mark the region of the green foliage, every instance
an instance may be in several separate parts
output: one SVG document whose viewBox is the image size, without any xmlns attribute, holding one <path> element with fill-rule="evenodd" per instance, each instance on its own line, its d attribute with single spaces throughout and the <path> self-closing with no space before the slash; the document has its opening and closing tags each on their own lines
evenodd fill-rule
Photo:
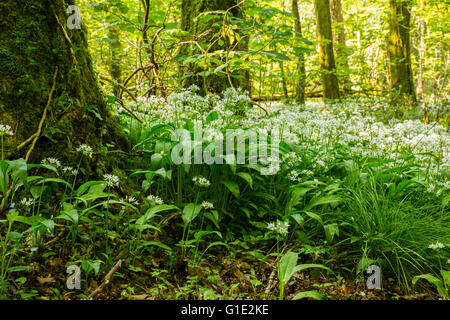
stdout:
<svg viewBox="0 0 450 320">
<path fill-rule="evenodd" d="M 333 272 L 327 267 L 322 265 L 316 264 L 303 264 L 297 265 L 298 254 L 294 252 L 286 252 L 281 259 L 278 266 L 278 275 L 280 291 L 280 299 L 284 299 L 284 290 L 286 285 L 290 280 L 295 273 L 308 269 L 313 268 L 317 268 L 324 269 L 328 271 Z M 299 299 L 306 296 L 308 294 L 304 292 L 297 295 L 294 299 Z M 316 298 L 319 295 L 312 294 L 310 295 Z"/>
<path fill-rule="evenodd" d="M 440 271 L 441 275 L 441 279 L 438 278 L 430 274 L 424 274 L 416 276 L 412 279 L 412 284 L 415 285 L 419 279 L 423 279 L 426 280 L 436 287 L 437 290 L 440 295 L 444 300 L 448 300 L 450 296 L 450 271 L 442 270 Z"/>
</svg>

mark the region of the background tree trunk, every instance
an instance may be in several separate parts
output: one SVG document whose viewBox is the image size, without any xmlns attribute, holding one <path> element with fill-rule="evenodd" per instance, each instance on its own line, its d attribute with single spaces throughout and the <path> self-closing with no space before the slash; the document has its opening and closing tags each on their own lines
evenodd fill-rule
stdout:
<svg viewBox="0 0 450 320">
<path fill-rule="evenodd" d="M 31 162 L 40 162 L 41 158 L 48 156 L 57 157 L 66 164 L 73 164 L 73 160 L 78 157 L 74 151 L 82 142 L 91 145 L 95 151 L 105 151 L 105 144 L 124 149 L 128 146 L 126 141 L 120 137 L 122 131 L 117 121 L 110 113 L 93 72 L 84 29 L 67 30 L 66 23 L 68 16 L 66 12 L 68 5 L 75 2 L 66 0 L 51 0 L 29 1 L 3 0 L 0 4 L 0 31 L 0 105 L 1 123 L 10 124 L 16 134 L 6 141 L 7 155 L 15 157 L 23 156 L 29 147 L 17 148 L 20 144 L 36 133 L 51 91 L 56 67 L 58 67 L 53 96 L 50 102 L 42 132 L 30 159 Z M 86 174 L 101 173 L 109 164 L 106 156 L 99 156 L 85 165 Z"/>
<path fill-rule="evenodd" d="M 319 46 L 319 65 L 320 63 L 322 81 L 325 100 L 329 99 L 333 100 L 340 99 L 338 82 L 336 74 L 335 59 L 333 49 L 333 41 L 331 23 L 330 9 L 329 0 L 314 0 Z"/>
<path fill-rule="evenodd" d="M 344 92 L 348 92 L 352 89 L 352 85 L 349 73 L 348 54 L 346 44 L 346 40 L 341 0 L 330 0 L 330 4 L 331 18 L 333 25 L 334 23 L 333 41 L 335 49 L 338 71 L 340 68 L 342 74 L 341 79 L 342 84 L 341 88 L 343 88 Z"/>
<path fill-rule="evenodd" d="M 113 93 L 115 97 L 119 97 L 119 94 L 121 89 L 119 85 L 121 82 L 121 67 L 120 50 L 121 46 L 119 38 L 119 33 L 118 29 L 114 28 L 110 28 L 108 32 L 108 36 L 110 40 L 110 51 L 109 68 L 109 72 L 113 81 Z"/>
<path fill-rule="evenodd" d="M 390 25 L 388 44 L 388 53 L 390 62 L 391 84 L 391 90 L 399 92 L 404 98 L 415 100 L 415 93 L 411 63 L 410 40 L 410 25 L 411 15 L 409 10 L 411 4 L 409 0 L 390 0 L 390 10 L 389 27 Z"/>
<path fill-rule="evenodd" d="M 297 69 L 297 76 L 298 78 L 295 91 L 295 99 L 298 104 L 304 104 L 306 99 L 305 98 L 306 75 L 305 64 L 305 56 L 303 52 L 301 52 L 298 58 Z M 296 37 L 302 37 L 301 21 L 300 18 L 298 6 L 298 0 L 292 0 L 292 12 L 295 18 L 295 22 L 294 29 L 296 33 Z"/>
<path fill-rule="evenodd" d="M 223 20 L 223 15 L 219 15 L 218 18 L 212 19 L 206 23 L 193 20 L 202 12 L 217 11 L 219 10 L 224 11 L 234 7 L 229 12 L 236 17 L 240 17 L 242 14 L 241 8 L 236 5 L 241 1 L 233 0 L 182 0 L 182 13 L 181 28 L 186 31 L 200 43 L 208 45 L 217 40 L 217 33 L 221 31 L 216 27 L 212 27 L 213 23 Z M 201 94 L 212 93 L 219 93 L 230 86 L 230 79 L 226 76 L 213 74 L 205 77 L 197 74 L 205 70 L 194 65 L 192 67 L 193 75 L 186 79 L 182 85 L 187 86 L 194 84 L 198 86 Z M 210 48 L 209 53 L 218 50 L 229 50 L 231 45 L 226 36 L 222 46 L 218 41 Z M 245 83 L 245 79 L 249 77 L 245 75 L 243 80 L 239 80 L 235 78 L 231 78 L 232 85 L 236 87 L 248 88 L 248 84 Z M 186 51 L 185 54 L 192 55 L 201 53 L 196 45 L 190 45 L 191 49 Z M 198 36 L 207 31 L 209 33 L 200 37 Z M 240 74 L 237 71 L 236 75 Z M 242 45 L 245 47 L 245 43 Z"/>
<path fill-rule="evenodd" d="M 425 6 L 426 8 L 425 0 L 420 0 L 419 4 L 420 6 L 420 10 L 421 14 L 419 26 L 419 65 L 418 80 L 417 87 L 418 85 L 417 92 L 419 96 L 420 96 L 422 100 L 424 99 L 425 89 L 424 73 L 425 55 L 426 50 L 425 37 L 425 33 L 427 26 L 425 15 Z"/>
</svg>

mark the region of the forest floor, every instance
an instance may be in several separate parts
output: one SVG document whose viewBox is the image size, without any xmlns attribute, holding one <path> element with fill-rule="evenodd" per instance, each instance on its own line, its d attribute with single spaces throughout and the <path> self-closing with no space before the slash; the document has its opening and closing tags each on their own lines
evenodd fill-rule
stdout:
<svg viewBox="0 0 450 320">
<path fill-rule="evenodd" d="M 87 177 L 82 174 L 81 160 L 95 161 L 93 147 L 86 145 L 77 146 L 78 166 L 49 157 L 38 164 L 29 165 L 22 159 L 1 161 L 0 172 L 17 191 L 8 202 L 1 228 L 0 299 L 172 299 L 225 300 L 262 299 L 396 300 L 403 299 L 438 299 L 448 297 L 444 286 L 450 262 L 450 171 L 450 137 L 442 121 L 427 125 L 405 113 L 404 120 L 393 117 L 394 110 L 385 102 L 349 102 L 330 106 L 324 111 L 320 103 L 309 103 L 303 106 L 280 104 L 266 105 L 267 111 L 253 107 L 247 94 L 229 89 L 222 97 L 204 98 L 189 90 L 172 94 L 167 101 L 153 97 L 129 106 L 142 123 L 118 109 L 126 136 L 140 156 L 122 160 L 117 167 L 100 177 Z M 190 165 L 175 163 L 173 131 L 181 127 L 194 137 L 195 125 L 203 121 L 207 133 L 201 142 L 221 141 L 229 128 L 245 128 L 280 138 L 280 156 L 258 165 L 227 163 Z M 381 271 L 381 290 L 367 290 L 366 269 L 376 265 Z M 79 289 L 69 282 L 79 276 Z M 67 270 L 72 267 L 77 270 L 74 275 Z M 262 174 L 263 169 L 270 169 L 270 174 Z M 0 191 L 6 194 L 5 184 Z"/>
<path fill-rule="evenodd" d="M 277 299 L 279 292 L 276 271 L 276 259 L 272 258 L 267 262 L 261 263 L 250 257 L 229 255 L 224 257 L 219 254 L 201 261 L 197 266 L 190 265 L 188 261 L 175 266 L 176 270 L 169 272 L 165 265 L 165 257 L 142 257 L 135 262 L 135 266 L 125 263 L 115 272 L 110 281 L 94 298 L 101 300 L 164 300 L 169 299 L 218 300 L 270 300 Z M 333 300 L 408 300 L 439 299 L 438 295 L 429 287 L 418 292 L 410 288 L 410 294 L 405 294 L 404 290 L 391 281 L 383 282 L 384 286 L 379 290 L 367 290 L 365 280 L 355 281 L 353 275 L 342 273 L 338 277 L 312 272 L 305 272 L 294 275 L 286 290 L 286 299 L 291 300 L 297 293 L 315 291 L 319 293 L 322 299 Z M 89 294 L 98 289 L 102 282 L 102 277 L 91 277 L 87 286 L 83 283 L 83 290 L 69 290 L 65 287 L 67 275 L 60 272 L 63 261 L 68 259 L 63 257 L 43 259 L 37 253 L 31 264 L 33 271 L 31 277 L 37 280 L 27 284 L 26 289 L 19 289 L 18 285 L 12 290 L 15 297 L 66 300 L 80 300 L 88 298 Z M 150 265 L 145 265 L 141 260 L 151 261 Z"/>
</svg>

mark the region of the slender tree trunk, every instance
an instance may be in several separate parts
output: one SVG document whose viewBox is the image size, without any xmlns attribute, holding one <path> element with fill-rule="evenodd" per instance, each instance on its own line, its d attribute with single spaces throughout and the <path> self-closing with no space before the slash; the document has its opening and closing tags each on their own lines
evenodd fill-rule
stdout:
<svg viewBox="0 0 450 320">
<path fill-rule="evenodd" d="M 114 28 L 110 28 L 108 33 L 110 34 L 108 36 L 111 41 L 110 44 L 110 51 L 109 72 L 111 77 L 113 81 L 113 93 L 115 97 L 119 97 L 120 92 L 121 74 L 122 74 L 121 67 L 120 50 L 121 46 L 119 38 L 119 33 L 118 29 Z"/>
<path fill-rule="evenodd" d="M 319 45 L 319 62 L 321 70 L 322 82 L 325 100 L 335 100 L 340 98 L 338 82 L 336 72 L 335 59 L 333 49 L 333 42 L 330 11 L 329 0 L 314 0 L 316 16 L 317 30 Z"/>
<path fill-rule="evenodd" d="M 391 90 L 399 93 L 402 97 L 412 101 L 416 100 L 411 63 L 410 36 L 410 25 L 411 15 L 409 10 L 411 5 L 410 0 L 390 0 L 390 26 L 388 44 L 388 53 L 390 61 L 391 86 Z"/>
<path fill-rule="evenodd" d="M 4 0 L 0 2 L 0 43 L 13 44 L 2 47 L 0 51 L 0 123 L 7 124 L 13 128 L 14 136 L 6 141 L 7 156 L 12 158 L 24 156 L 31 148 L 32 143 L 23 143 L 40 131 L 37 142 L 29 159 L 30 162 L 40 162 L 43 157 L 57 157 L 66 165 L 74 165 L 79 157 L 75 151 L 80 144 L 87 143 L 96 151 L 104 150 L 107 143 L 126 151 L 127 143 L 120 137 L 122 133 L 119 123 L 111 114 L 100 90 L 92 68 L 90 55 L 88 51 L 85 28 L 69 30 L 66 26 L 68 16 L 66 12 L 68 4 L 73 5 L 74 0 L 50 0 L 28 1 Z M 110 159 L 104 154 L 98 154 L 84 165 L 87 174 L 100 174 L 111 165 Z M 43 125 L 41 132 L 39 128 L 42 120 Z"/>
<path fill-rule="evenodd" d="M 215 43 L 209 48 L 209 52 L 220 50 L 228 51 L 232 46 L 231 42 L 228 36 L 222 38 L 223 41 L 218 41 L 218 36 L 222 34 L 222 23 L 223 15 L 219 15 L 206 23 L 196 19 L 202 12 L 216 11 L 220 10 L 225 11 L 232 8 L 229 12 L 236 17 L 242 16 L 242 9 L 236 5 L 241 1 L 235 0 L 182 0 L 182 13 L 181 26 L 182 30 L 188 31 L 191 37 L 188 39 L 194 41 L 207 47 L 215 41 Z M 200 87 L 200 94 L 213 93 L 219 93 L 230 86 L 230 77 L 216 74 L 204 75 L 208 69 L 207 65 L 201 68 L 195 63 L 191 65 L 191 75 L 184 81 L 183 85 L 188 86 L 194 84 Z M 199 50 L 197 45 L 192 43 L 189 50 L 184 49 L 184 54 L 192 55 L 205 54 Z M 231 77 L 231 81 L 234 87 L 246 87 L 245 78 L 249 77 L 244 76 L 244 80 L 240 80 Z M 221 27 L 213 26 L 216 22 Z M 236 76 L 240 73 L 236 71 Z"/>
<path fill-rule="evenodd" d="M 299 55 L 297 65 L 297 77 L 298 79 L 296 84 L 295 95 L 295 99 L 298 104 L 305 104 L 305 93 L 306 79 L 305 60 L 305 56 L 302 51 Z M 296 33 L 296 37 L 302 37 L 302 32 L 301 23 L 298 6 L 298 0 L 292 0 L 292 12 L 295 18 L 295 22 L 294 29 Z"/>
<path fill-rule="evenodd" d="M 351 90 L 352 86 L 351 80 L 349 74 L 348 54 L 346 44 L 346 40 L 344 24 L 344 20 L 342 12 L 342 7 L 341 0 L 330 0 L 331 20 L 334 25 L 333 42 L 335 46 L 335 51 L 337 59 L 337 67 L 341 70 L 340 74 L 342 74 L 341 78 L 343 91 L 347 93 Z"/>
<path fill-rule="evenodd" d="M 424 15 L 425 15 L 425 0 L 420 0 L 420 9 L 421 15 L 419 27 L 420 38 L 419 53 L 419 63 L 418 86 L 417 91 L 423 100 L 425 90 L 424 75 L 425 53 L 426 49 L 425 38 L 426 23 Z"/>
<path fill-rule="evenodd" d="M 288 100 L 289 98 L 288 90 L 287 86 L 286 73 L 285 75 L 284 65 L 282 61 L 280 61 L 279 64 L 281 72 L 282 82 L 283 91 L 285 99 Z"/>
</svg>

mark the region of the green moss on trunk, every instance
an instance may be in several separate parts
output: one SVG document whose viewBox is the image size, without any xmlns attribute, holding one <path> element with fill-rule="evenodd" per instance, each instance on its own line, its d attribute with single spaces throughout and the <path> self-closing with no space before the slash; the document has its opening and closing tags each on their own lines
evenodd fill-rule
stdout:
<svg viewBox="0 0 450 320">
<path fill-rule="evenodd" d="M 333 49 L 333 40 L 331 24 L 330 4 L 328 0 L 315 0 L 314 3 L 316 15 L 317 31 L 319 43 L 319 65 L 320 63 L 322 81 L 325 100 L 329 99 L 334 100 L 340 98 L 338 80 L 336 74 L 336 67 Z"/>
<path fill-rule="evenodd" d="M 400 93 L 402 97 L 412 101 L 416 100 L 411 63 L 410 32 L 410 26 L 411 14 L 410 12 L 411 0 L 390 0 L 390 24 L 388 44 L 388 52 L 390 63 L 391 89 L 395 92 Z"/>
<path fill-rule="evenodd" d="M 16 146 L 36 132 L 50 93 L 55 67 L 59 69 L 55 89 L 44 127 L 30 161 L 38 163 L 43 156 L 55 156 L 64 161 L 72 162 L 76 156 L 74 150 L 81 143 L 88 143 L 97 151 L 107 144 L 112 144 L 120 148 L 126 148 L 126 142 L 121 136 L 121 128 L 117 121 L 112 117 L 94 76 L 87 45 L 85 28 L 68 30 L 66 26 L 67 17 L 66 8 L 75 2 L 66 0 L 23 0 L 19 2 L 15 0 L 5 0 L 0 3 L 0 31 L 0 123 L 11 124 L 16 135 L 5 143 L 9 157 L 18 157 L 23 155 L 26 148 L 16 152 Z M 88 174 L 103 170 L 96 164 L 110 161 L 106 159 L 97 159 L 87 168 Z M 63 28 L 65 27 L 71 43 L 64 36 Z M 76 56 L 72 54 L 71 46 Z M 61 25 L 57 22 L 57 15 Z"/>
</svg>

